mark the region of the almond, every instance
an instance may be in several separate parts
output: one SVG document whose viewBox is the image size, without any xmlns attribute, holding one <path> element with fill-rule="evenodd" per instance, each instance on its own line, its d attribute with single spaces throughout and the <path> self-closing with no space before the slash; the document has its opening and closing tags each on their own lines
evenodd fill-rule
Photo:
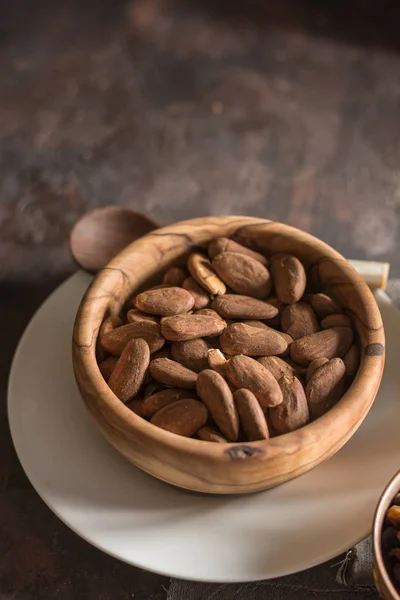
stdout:
<svg viewBox="0 0 400 600">
<path fill-rule="evenodd" d="M 311 296 L 311 305 L 314 311 L 319 318 L 323 319 L 328 316 L 334 314 L 338 314 L 342 313 L 342 311 L 336 302 L 329 296 L 323 293 L 318 293 Z"/>
<path fill-rule="evenodd" d="M 163 279 L 163 283 L 169 285 L 173 286 L 182 287 L 183 282 L 187 278 L 187 274 L 185 270 L 179 267 L 170 267 L 164 275 Z"/>
<path fill-rule="evenodd" d="M 208 351 L 212 348 L 211 344 L 202 338 L 199 338 L 180 342 L 172 342 L 171 347 L 172 358 L 176 361 L 193 370 L 199 372 L 209 367 L 208 362 Z"/>
<path fill-rule="evenodd" d="M 320 330 L 317 319 L 313 310 L 309 305 L 303 302 L 298 302 L 285 307 L 281 316 L 281 322 L 283 331 L 290 335 L 295 340 L 305 336 L 312 335 Z"/>
<path fill-rule="evenodd" d="M 101 341 L 102 337 L 122 325 L 122 321 L 120 317 L 116 316 L 114 317 L 108 316 L 103 322 L 100 328 L 99 332 L 99 336 L 98 336 L 101 343 Z"/>
<path fill-rule="evenodd" d="M 225 285 L 218 276 L 212 266 L 210 261 L 206 256 L 199 253 L 194 253 L 189 256 L 187 265 L 190 272 L 195 281 L 208 292 L 213 295 L 221 295 L 226 293 L 226 287 Z"/>
<path fill-rule="evenodd" d="M 183 399 L 166 406 L 153 415 L 150 422 L 155 425 L 170 432 L 180 435 L 188 437 L 192 436 L 205 425 L 208 417 L 208 412 L 206 407 L 203 403 L 193 399 Z"/>
<path fill-rule="evenodd" d="M 275 290 L 277 296 L 284 304 L 292 304 L 298 302 L 304 294 L 306 283 L 306 275 L 304 267 L 297 257 L 287 254 L 277 254 L 272 257 L 270 263 L 271 274 L 274 282 Z"/>
<path fill-rule="evenodd" d="M 161 329 L 159 323 L 143 321 L 144 322 L 135 322 L 124 325 L 105 334 L 101 340 L 101 344 L 104 349 L 112 355 L 119 356 L 127 344 L 131 339 L 140 338 L 144 339 L 148 344 L 151 352 L 155 352 L 160 349 L 164 345 L 165 341 L 161 334 Z"/>
<path fill-rule="evenodd" d="M 161 289 L 146 291 L 138 295 L 135 300 L 135 307 L 144 312 L 156 315 L 167 316 L 177 315 L 191 310 L 194 304 L 194 297 L 186 290 L 179 287 L 167 287 Z"/>
<path fill-rule="evenodd" d="M 121 354 L 109 379 L 108 384 L 110 388 L 120 400 L 126 403 L 132 399 L 138 392 L 144 380 L 150 360 L 150 352 L 149 347 L 145 340 L 140 339 L 131 339 L 127 344 Z"/>
<path fill-rule="evenodd" d="M 205 315 L 210 316 L 214 318 L 218 318 L 222 319 L 218 313 L 214 310 L 210 308 L 206 308 L 198 310 L 193 314 L 200 315 Z"/>
<path fill-rule="evenodd" d="M 324 357 L 319 357 L 321 358 L 314 359 L 309 365 L 306 372 L 306 382 L 310 381 L 309 380 L 318 369 L 323 365 L 329 361 L 328 359 Z"/>
<path fill-rule="evenodd" d="M 117 357 L 111 356 L 110 356 L 105 359 L 99 363 L 99 369 L 102 375 L 106 382 L 108 381 L 115 367 L 118 360 Z"/>
<path fill-rule="evenodd" d="M 219 317 L 214 317 L 207 315 L 191 314 L 193 315 L 182 315 L 166 318 L 163 322 L 161 328 L 161 332 L 166 339 L 172 341 L 182 341 L 194 339 L 207 336 L 215 336 L 221 334 L 227 324 Z"/>
<path fill-rule="evenodd" d="M 343 361 L 339 358 L 333 358 L 316 370 L 308 382 L 306 388 L 306 394 L 309 406 L 311 417 L 315 419 L 321 416 L 335 404 L 344 393 L 344 377 L 346 369 Z"/>
<path fill-rule="evenodd" d="M 284 351 L 277 353 L 278 355 L 279 356 L 283 358 L 289 356 L 290 354 L 290 347 L 294 340 L 293 339 L 289 334 L 283 332 L 277 331 L 277 332 L 286 343 L 287 345 Z"/>
<path fill-rule="evenodd" d="M 350 377 L 354 377 L 357 373 L 359 367 L 360 357 L 360 352 L 358 346 L 355 344 L 353 344 L 344 356 L 343 361 L 345 365 L 346 371 L 346 375 Z"/>
<path fill-rule="evenodd" d="M 324 318 L 321 322 L 321 328 L 326 329 L 334 327 L 347 327 L 352 328 L 352 323 L 351 319 L 347 316 L 343 314 L 332 314 Z"/>
<path fill-rule="evenodd" d="M 211 416 L 220 430 L 229 440 L 234 441 L 238 440 L 239 427 L 239 423 L 237 411 L 234 402 L 232 392 L 223 377 L 217 372 L 210 369 L 205 369 L 197 377 L 196 387 L 198 395 L 207 407 Z"/>
<path fill-rule="evenodd" d="M 233 356 L 227 363 L 226 368 L 226 374 L 230 382 L 238 389 L 245 388 L 253 392 L 262 407 L 276 406 L 282 402 L 282 394 L 277 382 L 271 373 L 257 361 L 247 356 L 241 355 Z"/>
<path fill-rule="evenodd" d="M 192 277 L 189 277 L 184 280 L 182 287 L 191 293 L 194 299 L 194 303 L 193 308 L 196 310 L 202 309 L 206 307 L 210 304 L 210 298 L 208 294 Z"/>
<path fill-rule="evenodd" d="M 194 392 L 191 392 L 185 389 L 170 388 L 168 389 L 163 389 L 152 394 L 146 397 L 141 400 L 141 411 L 144 417 L 150 418 L 160 409 L 181 399 L 186 399 L 194 397 Z"/>
<path fill-rule="evenodd" d="M 266 267 L 252 257 L 232 252 L 224 252 L 214 257 L 212 264 L 213 268 L 224 282 L 236 293 L 262 299 L 267 298 L 271 291 L 272 285 L 270 274 Z"/>
<path fill-rule="evenodd" d="M 283 376 L 279 382 L 279 384 L 282 394 L 283 400 L 280 405 L 269 410 L 270 419 L 276 433 L 281 434 L 296 430 L 305 425 L 309 422 L 309 410 L 305 393 L 302 385 L 297 377 L 291 377 Z"/>
<path fill-rule="evenodd" d="M 231 252 L 236 253 L 243 254 L 252 258 L 264 265 L 267 266 L 268 262 L 267 258 L 263 255 L 240 244 L 230 239 L 225 237 L 221 237 L 214 240 L 209 244 L 208 248 L 208 252 L 210 259 L 213 259 L 215 256 L 224 252 Z"/>
<path fill-rule="evenodd" d="M 249 356 L 260 356 L 275 355 L 285 351 L 287 347 L 287 342 L 279 333 L 269 327 L 261 328 L 250 326 L 243 323 L 234 323 L 228 327 L 220 336 L 220 343 L 223 351 L 230 355 L 241 354 Z"/>
<path fill-rule="evenodd" d="M 301 338 L 293 342 L 290 353 L 291 358 L 298 363 L 307 366 L 316 358 L 325 357 L 329 359 L 336 357 L 342 357 L 350 347 L 354 337 L 353 332 L 350 328 L 342 327 L 335 327 L 318 332 L 312 335 Z"/>
<path fill-rule="evenodd" d="M 257 359 L 257 361 L 265 367 L 274 377 L 278 381 L 284 376 L 290 377 L 295 375 L 295 370 L 286 362 L 282 359 L 276 356 L 264 356 Z"/>
<path fill-rule="evenodd" d="M 240 419 L 241 426 L 245 434 L 248 441 L 254 441 L 266 439 L 269 439 L 269 430 L 265 416 L 255 395 L 247 389 L 239 389 L 234 394 L 234 398 Z"/>
<path fill-rule="evenodd" d="M 212 301 L 211 307 L 221 316 L 225 318 L 236 319 L 267 319 L 275 317 L 278 313 L 278 309 L 267 302 L 247 296 L 231 294 L 226 294 L 223 296 L 219 296 Z"/>
<path fill-rule="evenodd" d="M 216 371 L 222 375 L 226 374 L 225 373 L 225 369 L 227 362 L 227 360 L 223 354 L 219 349 L 212 349 L 208 351 L 208 364 L 210 368 Z"/>
<path fill-rule="evenodd" d="M 206 441 L 217 443 L 227 443 L 228 441 L 220 432 L 208 426 L 204 426 L 196 432 L 199 439 Z"/>
<path fill-rule="evenodd" d="M 158 323 L 159 321 L 157 316 L 150 315 L 143 312 L 137 309 L 132 309 L 127 312 L 127 319 L 128 323 L 139 322 L 147 321 Z"/>
<path fill-rule="evenodd" d="M 197 373 L 185 367 L 176 361 L 165 358 L 157 358 L 150 362 L 149 370 L 152 377 L 157 381 L 167 386 L 171 386 L 189 389 L 195 389 L 196 385 Z"/>
</svg>

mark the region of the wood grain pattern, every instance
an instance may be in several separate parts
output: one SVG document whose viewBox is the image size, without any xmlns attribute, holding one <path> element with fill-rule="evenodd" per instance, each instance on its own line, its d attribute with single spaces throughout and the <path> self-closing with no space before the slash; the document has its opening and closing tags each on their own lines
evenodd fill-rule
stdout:
<svg viewBox="0 0 400 600">
<path fill-rule="evenodd" d="M 76 318 L 73 340 L 73 360 L 76 379 L 86 404 L 100 430 L 109 442 L 130 461 L 145 471 L 174 485 L 201 492 L 238 494 L 269 488 L 301 475 L 335 453 L 353 434 L 366 416 L 378 389 L 384 365 L 384 333 L 380 314 L 372 294 L 361 278 L 342 256 L 318 239 L 289 226 L 265 220 L 240 217 L 213 217 L 196 219 L 160 229 L 131 244 L 99 273 L 83 298 Z M 155 279 L 167 267 L 181 260 L 191 249 L 204 247 L 209 240 L 218 236 L 229 236 L 269 255 L 278 252 L 293 252 L 303 261 L 307 269 L 313 269 L 325 291 L 333 294 L 344 310 L 353 316 L 362 348 L 360 369 L 350 389 L 332 410 L 319 419 L 299 430 L 262 442 L 220 445 L 193 439 L 186 439 L 158 429 L 128 410 L 111 392 L 101 375 L 95 359 L 96 340 L 101 322 L 107 314 L 116 315 L 129 297 L 139 288 Z"/>
</svg>

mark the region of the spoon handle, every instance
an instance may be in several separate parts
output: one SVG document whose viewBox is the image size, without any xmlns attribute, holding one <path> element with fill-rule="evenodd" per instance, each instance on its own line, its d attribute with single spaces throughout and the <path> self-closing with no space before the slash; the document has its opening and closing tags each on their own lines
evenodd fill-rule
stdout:
<svg viewBox="0 0 400 600">
<path fill-rule="evenodd" d="M 390 267 L 390 263 L 385 262 L 358 260 L 349 259 L 350 264 L 357 270 L 371 289 L 386 289 L 388 278 Z"/>
</svg>

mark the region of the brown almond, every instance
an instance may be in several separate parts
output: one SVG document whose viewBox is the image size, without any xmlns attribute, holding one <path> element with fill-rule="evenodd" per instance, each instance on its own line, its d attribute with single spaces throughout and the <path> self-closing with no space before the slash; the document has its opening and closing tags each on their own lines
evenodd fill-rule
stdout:
<svg viewBox="0 0 400 600">
<path fill-rule="evenodd" d="M 228 327 L 220 336 L 220 343 L 223 351 L 230 355 L 241 354 L 249 356 L 266 356 L 279 354 L 287 349 L 287 342 L 279 333 L 269 327 L 261 328 L 250 326 L 244 323 L 234 323 Z"/>
<path fill-rule="evenodd" d="M 277 353 L 280 357 L 284 358 L 290 355 L 290 347 L 294 340 L 293 339 L 289 334 L 283 332 L 277 331 L 277 332 L 286 343 L 287 345 L 284 351 Z"/>
<path fill-rule="evenodd" d="M 284 376 L 290 377 L 295 375 L 294 369 L 286 362 L 282 359 L 276 356 L 262 356 L 256 360 L 265 367 L 274 377 L 278 382 Z"/>
<path fill-rule="evenodd" d="M 278 309 L 267 302 L 248 296 L 230 294 L 226 294 L 223 296 L 219 296 L 212 301 L 211 306 L 219 315 L 225 318 L 236 319 L 267 319 L 272 318 L 278 314 Z"/>
<path fill-rule="evenodd" d="M 152 394 L 146 397 L 141 400 L 141 410 L 144 417 L 150 418 L 160 409 L 181 399 L 186 399 L 194 397 L 194 392 L 189 391 L 186 389 L 170 388 L 168 389 L 163 389 Z"/>
<path fill-rule="evenodd" d="M 318 332 L 312 335 L 301 338 L 293 342 L 291 346 L 290 355 L 293 360 L 300 364 L 307 366 L 316 358 L 323 357 L 330 359 L 336 357 L 342 357 L 351 346 L 354 336 L 353 332 L 350 328 L 342 327 L 335 327 Z"/>
<path fill-rule="evenodd" d="M 234 392 L 234 398 L 240 419 L 240 423 L 248 441 L 254 441 L 266 439 L 269 439 L 269 431 L 267 421 L 259 403 L 255 395 L 249 389 L 240 389 Z"/>
<path fill-rule="evenodd" d="M 163 279 L 163 283 L 169 285 L 178 287 L 182 287 L 183 282 L 187 278 L 187 274 L 185 270 L 179 267 L 170 267 L 164 275 Z"/>
<path fill-rule="evenodd" d="M 143 312 L 137 309 L 132 309 L 127 312 L 127 319 L 128 323 L 138 322 L 149 321 L 158 323 L 159 321 L 157 316 L 150 315 Z"/>
<path fill-rule="evenodd" d="M 338 305 L 331 297 L 326 294 L 322 293 L 318 293 L 311 296 L 311 305 L 314 311 L 319 318 L 323 319 L 328 316 L 334 314 L 338 314 L 343 313 L 341 309 Z"/>
<path fill-rule="evenodd" d="M 205 426 L 197 431 L 197 435 L 199 439 L 210 442 L 219 443 L 228 443 L 228 440 L 217 430 L 207 426 Z"/>
<path fill-rule="evenodd" d="M 227 360 L 223 354 L 219 349 L 210 349 L 208 352 L 208 364 L 210 368 L 216 371 L 222 375 L 226 374 L 225 373 L 225 369 L 227 362 Z"/>
<path fill-rule="evenodd" d="M 224 252 L 214 257 L 211 265 L 220 277 L 232 290 L 238 294 L 249 296 L 260 299 L 266 299 L 271 291 L 272 283 L 269 271 L 266 267 L 256 260 L 249 256 L 232 252 Z"/>
<path fill-rule="evenodd" d="M 135 397 L 135 398 L 126 404 L 127 408 L 128 408 L 133 412 L 139 416 L 143 418 L 143 415 L 141 409 L 141 400 L 139 397 Z"/>
<path fill-rule="evenodd" d="M 309 406 L 311 417 L 315 419 L 321 416 L 335 404 L 344 393 L 344 377 L 346 369 L 343 361 L 339 358 L 334 358 L 318 368 L 309 380 L 306 387 L 306 394 Z"/>
<path fill-rule="evenodd" d="M 292 304 L 298 302 L 304 294 L 307 280 L 305 270 L 303 265 L 297 257 L 287 254 L 277 254 L 272 257 L 270 263 L 270 268 L 275 288 L 275 292 L 278 298 L 285 304 Z"/>
<path fill-rule="evenodd" d="M 226 323 L 218 316 L 217 318 L 207 315 L 191 314 L 193 315 L 182 315 L 166 318 L 163 322 L 161 328 L 162 335 L 168 340 L 173 341 L 184 341 L 209 336 L 215 336 L 221 334 L 226 327 Z"/>
<path fill-rule="evenodd" d="M 114 356 L 110 356 L 105 359 L 99 363 L 99 369 L 102 375 L 106 382 L 108 381 L 115 367 L 118 360 L 118 358 Z"/>
<path fill-rule="evenodd" d="M 253 392 L 262 407 L 269 407 L 279 405 L 282 401 L 282 394 L 278 384 L 274 377 L 265 367 L 255 360 L 247 356 L 242 355 L 238 355 L 231 358 L 227 363 L 225 372 L 230 382 L 237 388 L 246 388 Z"/>
<path fill-rule="evenodd" d="M 122 322 L 121 318 L 117 316 L 113 317 L 109 316 L 103 322 L 100 328 L 98 336 L 98 345 L 96 353 L 99 361 L 103 360 L 105 358 L 106 354 L 103 344 L 103 338 L 115 329 L 121 327 Z"/>
<path fill-rule="evenodd" d="M 197 378 L 196 387 L 198 395 L 207 407 L 211 416 L 220 430 L 229 440 L 234 441 L 238 440 L 239 426 L 239 420 L 232 393 L 228 385 L 222 376 L 214 370 L 206 369 L 201 372 Z"/>
<path fill-rule="evenodd" d="M 132 399 L 138 392 L 144 380 L 150 360 L 150 352 L 149 347 L 145 340 L 140 338 L 130 340 L 125 347 L 109 379 L 108 384 L 110 388 L 120 400 L 126 403 Z"/>
<path fill-rule="evenodd" d="M 161 334 L 161 329 L 159 323 L 143 321 L 144 322 L 135 322 L 124 325 L 105 334 L 101 340 L 101 344 L 104 349 L 112 355 L 119 356 L 129 341 L 136 338 L 142 338 L 148 343 L 151 353 L 155 352 L 160 349 L 164 345 L 165 341 Z"/>
<path fill-rule="evenodd" d="M 354 377 L 357 373 L 359 367 L 360 359 L 360 352 L 358 346 L 355 344 L 353 344 L 343 357 L 343 361 L 345 365 L 346 371 L 346 375 L 350 377 Z"/>
<path fill-rule="evenodd" d="M 235 241 L 225 237 L 221 237 L 214 240 L 209 244 L 208 248 L 208 252 L 210 259 L 213 259 L 215 256 L 224 252 L 231 252 L 236 253 L 243 254 L 252 258 L 256 260 L 265 266 L 267 266 L 268 262 L 267 258 L 263 255 L 242 245 Z"/>
<path fill-rule="evenodd" d="M 195 389 L 196 385 L 197 373 L 175 361 L 167 358 L 159 358 L 153 360 L 150 362 L 149 371 L 152 377 L 157 381 L 167 386 L 171 386 L 189 389 Z"/>
<path fill-rule="evenodd" d="M 321 322 L 321 328 L 326 329 L 334 327 L 347 327 L 352 328 L 352 323 L 351 319 L 347 316 L 343 314 L 332 314 L 324 318 Z"/>
<path fill-rule="evenodd" d="M 313 360 L 309 365 L 306 372 L 306 382 L 310 381 L 309 380 L 318 369 L 329 361 L 328 359 L 324 357 L 320 357 Z"/>
<path fill-rule="evenodd" d="M 200 315 L 205 315 L 210 316 L 214 318 L 222 318 L 216 311 L 210 308 L 206 308 L 198 310 L 193 314 Z"/>
<path fill-rule="evenodd" d="M 206 407 L 203 403 L 193 399 L 183 399 L 166 406 L 153 415 L 150 422 L 155 425 L 170 432 L 187 437 L 194 435 L 200 429 L 205 425 L 208 417 L 208 412 Z"/>
<path fill-rule="evenodd" d="M 194 302 L 193 296 L 185 289 L 178 287 L 167 287 L 162 289 L 146 291 L 138 295 L 135 300 L 135 306 L 140 310 L 147 313 L 164 316 L 170 316 L 184 313 L 192 309 Z"/>
<path fill-rule="evenodd" d="M 305 336 L 312 335 L 320 330 L 317 319 L 313 310 L 309 305 L 303 302 L 298 302 L 285 307 L 281 316 L 281 323 L 283 331 L 290 335 L 295 340 Z"/>
<path fill-rule="evenodd" d="M 213 268 L 211 262 L 205 255 L 198 253 L 194 253 L 189 256 L 187 264 L 189 271 L 196 282 L 208 292 L 213 295 L 222 295 L 226 293 L 226 287 Z"/>
<path fill-rule="evenodd" d="M 179 342 L 172 342 L 171 347 L 172 358 L 176 361 L 179 362 L 190 369 L 199 373 L 201 370 L 209 368 L 208 359 L 208 352 L 213 346 L 203 338 L 198 338 L 196 339 Z"/>
<path fill-rule="evenodd" d="M 296 376 L 289 377 L 285 376 L 278 382 L 282 393 L 283 401 L 279 406 L 271 408 L 269 412 L 270 419 L 276 433 L 281 434 L 296 430 L 305 425 L 309 422 L 309 410 L 305 393 L 302 384 Z"/>
<path fill-rule="evenodd" d="M 193 309 L 198 310 L 205 308 L 210 304 L 210 297 L 206 291 L 192 278 L 194 277 L 189 277 L 184 280 L 182 287 L 190 292 L 194 299 Z"/>
</svg>

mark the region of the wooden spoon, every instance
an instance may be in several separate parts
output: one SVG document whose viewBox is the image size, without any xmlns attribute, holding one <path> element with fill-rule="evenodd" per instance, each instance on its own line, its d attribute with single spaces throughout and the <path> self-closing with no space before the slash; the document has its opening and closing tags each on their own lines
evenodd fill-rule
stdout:
<svg viewBox="0 0 400 600">
<path fill-rule="evenodd" d="M 160 227 L 159 223 L 150 217 L 127 208 L 116 206 L 107 206 L 89 212 L 77 221 L 70 234 L 70 249 L 75 260 L 82 268 L 90 272 L 95 273 L 105 266 L 109 261 L 125 247 L 135 240 Z"/>
<path fill-rule="evenodd" d="M 133 241 L 162 226 L 162 225 L 150 217 L 127 208 L 116 206 L 106 206 L 87 213 L 74 225 L 70 237 L 70 246 L 73 257 L 80 266 L 89 272 L 96 273 L 107 264 L 116 254 Z M 390 263 L 358 260 L 348 260 L 362 276 L 371 289 L 386 289 L 389 271 Z"/>
</svg>

